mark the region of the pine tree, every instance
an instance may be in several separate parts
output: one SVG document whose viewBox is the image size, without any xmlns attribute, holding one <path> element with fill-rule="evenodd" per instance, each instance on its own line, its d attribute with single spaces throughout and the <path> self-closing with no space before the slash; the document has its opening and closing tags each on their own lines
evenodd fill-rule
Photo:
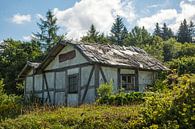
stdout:
<svg viewBox="0 0 195 129">
<path fill-rule="evenodd" d="M 164 40 L 168 40 L 170 38 L 169 35 L 170 32 L 168 31 L 170 31 L 166 24 L 167 23 L 164 23 L 162 29 L 162 39 Z"/>
<path fill-rule="evenodd" d="M 184 20 L 181 24 L 179 28 L 177 40 L 179 40 L 177 41 L 183 43 L 186 42 L 190 42 L 192 38 L 191 37 L 190 30 L 186 20 L 185 18 Z"/>
<path fill-rule="evenodd" d="M 123 21 L 121 17 L 117 16 L 117 18 L 116 18 L 114 23 L 113 24 L 112 28 L 111 29 L 111 40 L 114 44 L 121 45 L 123 44 L 123 39 L 122 41 L 123 36 L 122 38 L 123 34 L 124 28 L 125 27 L 123 23 Z"/>
<path fill-rule="evenodd" d="M 162 35 L 161 28 L 160 30 L 159 23 L 156 23 L 156 27 L 153 34 L 156 36 L 157 36 L 161 37 Z"/>
<path fill-rule="evenodd" d="M 81 41 L 91 43 L 97 43 L 98 42 L 99 32 L 97 32 L 95 26 L 92 24 L 90 27 L 89 32 L 88 30 L 87 35 L 82 37 L 81 40 Z"/>
<path fill-rule="evenodd" d="M 46 14 L 46 19 L 40 18 L 40 23 L 37 23 L 38 26 L 40 30 L 40 32 L 38 32 L 35 34 L 33 35 L 35 35 L 35 39 L 33 39 L 37 41 L 35 42 L 39 42 L 42 48 L 43 49 L 48 51 L 61 39 L 65 37 L 63 36 L 58 36 L 57 33 L 58 29 L 59 31 L 59 26 L 58 28 L 56 21 L 57 23 L 57 19 L 51 11 L 50 9 Z"/>
</svg>

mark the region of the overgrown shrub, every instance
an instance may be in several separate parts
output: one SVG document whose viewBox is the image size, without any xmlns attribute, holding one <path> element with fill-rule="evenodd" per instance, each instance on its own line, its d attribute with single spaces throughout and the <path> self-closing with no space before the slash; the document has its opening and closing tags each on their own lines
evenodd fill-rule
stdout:
<svg viewBox="0 0 195 129">
<path fill-rule="evenodd" d="M 143 102 L 144 100 L 144 93 L 136 92 L 126 93 L 123 91 L 122 90 L 118 93 L 113 94 L 112 91 L 112 83 L 105 83 L 107 84 L 103 84 L 98 88 L 99 98 L 97 99 L 97 103 L 100 104 L 117 105 L 117 106 L 122 105 L 127 105 Z"/>
<path fill-rule="evenodd" d="M 182 57 L 182 58 L 171 60 L 173 61 L 168 62 L 168 66 L 172 69 L 176 69 L 179 75 L 184 74 L 186 74 L 195 73 L 195 57 Z"/>
<path fill-rule="evenodd" d="M 21 112 L 22 107 L 21 100 L 22 102 L 22 98 L 21 96 L 11 95 L 6 95 L 8 94 L 4 93 L 3 86 L 4 88 L 3 80 L 0 80 L 0 121 L 6 118 L 12 118 L 20 114 Z"/>
<path fill-rule="evenodd" d="M 173 89 L 168 89 L 165 91 L 161 93 L 156 92 L 156 93 L 151 94 L 147 95 L 147 97 L 143 105 L 140 113 L 141 117 L 137 120 L 133 122 L 134 126 L 134 128 L 151 128 L 155 126 L 156 127 L 164 129 L 164 128 L 173 129 L 181 128 L 182 129 L 194 129 L 195 127 L 195 86 L 190 83 L 189 77 L 190 76 L 187 75 L 176 78 L 177 82 L 173 87 Z"/>
</svg>

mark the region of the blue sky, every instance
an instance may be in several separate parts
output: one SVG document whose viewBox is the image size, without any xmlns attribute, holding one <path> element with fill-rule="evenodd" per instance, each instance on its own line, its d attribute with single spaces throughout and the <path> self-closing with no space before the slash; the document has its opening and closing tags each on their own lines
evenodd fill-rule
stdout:
<svg viewBox="0 0 195 129">
<path fill-rule="evenodd" d="M 116 15 L 122 16 L 126 25 L 129 30 L 136 25 L 143 26 L 151 32 L 154 28 L 154 24 L 158 21 L 161 25 L 165 22 L 176 32 L 177 29 L 181 21 L 185 18 L 189 21 L 190 20 L 195 21 L 195 0 L 1 0 L 0 7 L 0 41 L 7 38 L 13 38 L 19 40 L 29 40 L 32 35 L 32 32 L 36 32 L 39 31 L 36 24 L 39 20 L 40 16 L 44 18 L 45 13 L 50 9 L 53 11 L 58 20 L 57 24 L 61 27 L 59 33 L 67 33 L 68 38 L 80 39 L 78 38 L 85 34 L 91 24 L 94 23 L 98 31 L 108 34 Z"/>
</svg>

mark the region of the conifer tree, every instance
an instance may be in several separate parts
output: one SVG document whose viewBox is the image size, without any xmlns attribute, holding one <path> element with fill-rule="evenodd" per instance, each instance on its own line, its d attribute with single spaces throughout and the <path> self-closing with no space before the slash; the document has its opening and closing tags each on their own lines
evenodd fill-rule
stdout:
<svg viewBox="0 0 195 129">
<path fill-rule="evenodd" d="M 192 38 L 191 37 L 190 29 L 189 28 L 189 24 L 188 26 L 187 22 L 185 18 L 184 20 L 181 24 L 178 31 L 178 37 L 177 38 L 178 42 L 184 43 L 185 42 L 190 42 Z"/>
<path fill-rule="evenodd" d="M 156 23 L 156 27 L 153 34 L 156 36 L 157 36 L 161 37 L 162 35 L 161 28 L 159 27 L 159 23 Z"/>
<path fill-rule="evenodd" d="M 46 14 L 46 19 L 40 18 L 40 23 L 37 23 L 38 26 L 40 30 L 40 32 L 34 33 L 36 42 L 39 42 L 42 48 L 43 49 L 47 51 L 49 51 L 51 47 L 55 45 L 60 39 L 64 38 L 64 36 L 58 36 L 57 33 L 58 29 L 59 31 L 59 26 L 58 28 L 56 21 L 57 23 L 57 19 L 54 15 L 50 9 Z"/>
<path fill-rule="evenodd" d="M 116 17 L 115 21 L 112 26 L 111 31 L 111 40 L 114 44 L 121 45 L 123 44 L 123 34 L 126 28 L 123 27 L 125 27 L 123 23 L 123 21 L 121 17 L 117 16 L 117 19 Z"/>
</svg>

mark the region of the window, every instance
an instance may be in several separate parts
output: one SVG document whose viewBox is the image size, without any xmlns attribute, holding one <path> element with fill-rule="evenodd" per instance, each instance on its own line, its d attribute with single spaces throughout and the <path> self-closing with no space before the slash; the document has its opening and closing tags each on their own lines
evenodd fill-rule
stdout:
<svg viewBox="0 0 195 129">
<path fill-rule="evenodd" d="M 69 88 L 67 89 L 69 89 L 69 93 L 77 93 L 78 91 L 78 74 L 72 74 L 74 75 L 69 75 L 68 78 L 68 84 Z"/>
<path fill-rule="evenodd" d="M 76 53 L 74 49 L 73 51 L 72 51 L 62 54 L 59 55 L 59 61 L 60 63 L 74 58 L 76 55 Z"/>
<path fill-rule="evenodd" d="M 124 88 L 126 90 L 136 90 L 137 88 L 135 85 L 135 75 L 126 74 L 122 74 L 121 77 L 121 84 L 122 88 Z"/>
</svg>

